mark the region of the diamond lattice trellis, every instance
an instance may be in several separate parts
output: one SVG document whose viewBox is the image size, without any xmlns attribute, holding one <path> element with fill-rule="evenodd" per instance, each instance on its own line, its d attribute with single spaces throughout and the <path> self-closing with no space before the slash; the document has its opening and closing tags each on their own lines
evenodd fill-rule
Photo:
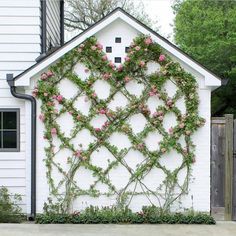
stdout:
<svg viewBox="0 0 236 236">
<path fill-rule="evenodd" d="M 156 198 L 155 202 L 164 210 L 168 209 L 174 201 L 188 190 L 189 173 L 191 165 L 194 161 L 193 145 L 190 137 L 193 132 L 205 122 L 198 115 L 198 104 L 197 87 L 195 79 L 184 71 L 178 63 L 172 62 L 170 58 L 161 53 L 161 48 L 148 37 L 141 36 L 135 39 L 124 64 L 116 68 L 112 63 L 107 61 L 106 55 L 102 51 L 102 46 L 98 44 L 95 38 L 91 38 L 78 47 L 67 54 L 48 72 L 43 74 L 38 82 L 38 86 L 33 92 L 42 102 L 40 119 L 45 123 L 45 137 L 48 141 L 50 147 L 45 148 L 47 173 L 51 194 L 61 202 L 64 211 L 69 211 L 74 200 L 82 195 L 96 197 L 103 195 L 116 197 L 118 206 L 130 205 L 134 195 L 144 195 L 151 204 L 155 204 L 151 199 Z M 171 152 L 175 152 L 177 161 L 165 162 Z M 160 181 L 155 185 L 150 179 L 156 176 Z M 185 168 L 185 177 L 179 181 L 179 176 Z M 61 164 L 57 157 L 64 158 Z M 90 186 L 85 186 L 85 181 Z M 153 174 L 156 170 L 157 175 Z M 167 163 L 171 163 L 168 167 Z"/>
</svg>

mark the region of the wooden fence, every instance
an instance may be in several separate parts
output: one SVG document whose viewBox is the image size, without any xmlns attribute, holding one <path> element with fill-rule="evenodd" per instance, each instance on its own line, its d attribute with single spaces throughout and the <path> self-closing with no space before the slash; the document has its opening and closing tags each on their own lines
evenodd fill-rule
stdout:
<svg viewBox="0 0 236 236">
<path fill-rule="evenodd" d="M 233 120 L 233 115 L 228 114 L 223 117 L 216 117 L 212 118 L 211 131 L 211 211 L 213 216 L 218 220 L 236 220 L 236 120 Z"/>
</svg>

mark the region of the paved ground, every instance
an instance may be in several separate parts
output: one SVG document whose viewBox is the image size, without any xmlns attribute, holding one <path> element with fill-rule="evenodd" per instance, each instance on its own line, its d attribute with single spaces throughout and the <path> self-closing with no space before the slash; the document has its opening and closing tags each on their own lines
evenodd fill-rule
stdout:
<svg viewBox="0 0 236 236">
<path fill-rule="evenodd" d="M 65 236 L 120 236 L 162 236 L 182 236 L 186 235 L 191 236 L 236 236 L 236 222 L 220 222 L 215 225 L 149 225 L 67 225 L 47 225 L 23 224 L 0 224 L 0 236 Z"/>
</svg>

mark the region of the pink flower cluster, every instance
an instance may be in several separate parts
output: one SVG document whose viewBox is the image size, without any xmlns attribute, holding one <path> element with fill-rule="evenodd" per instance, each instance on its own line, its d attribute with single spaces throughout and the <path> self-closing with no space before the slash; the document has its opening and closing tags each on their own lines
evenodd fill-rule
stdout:
<svg viewBox="0 0 236 236">
<path fill-rule="evenodd" d="M 52 128 L 51 131 L 51 135 L 54 135 L 52 136 L 57 135 L 57 129 L 56 128 Z"/>
<path fill-rule="evenodd" d="M 144 41 L 145 44 L 148 45 L 152 44 L 153 42 L 152 38 L 151 37 L 147 37 Z"/>
<path fill-rule="evenodd" d="M 107 113 L 107 109 L 106 109 L 103 108 L 99 110 L 98 113 L 103 115 Z"/>
<path fill-rule="evenodd" d="M 39 92 L 37 87 L 36 86 L 32 92 L 32 96 L 34 97 L 37 97 L 38 93 Z"/>
<path fill-rule="evenodd" d="M 57 97 L 56 95 L 56 99 L 60 104 L 63 100 L 64 99 L 62 95 L 58 95 Z"/>
<path fill-rule="evenodd" d="M 166 56 L 165 58 L 165 55 L 161 54 L 159 57 L 159 61 L 161 62 L 165 60 Z"/>
<path fill-rule="evenodd" d="M 46 72 L 42 73 L 40 78 L 42 79 L 40 80 L 45 80 L 53 76 L 55 74 L 51 71 Z"/>
<path fill-rule="evenodd" d="M 161 121 L 163 121 L 164 117 L 164 115 L 163 111 L 158 111 L 153 113 L 153 118 L 157 118 Z"/>
<path fill-rule="evenodd" d="M 157 88 L 154 86 L 153 85 L 149 93 L 149 96 L 153 96 L 157 95 Z"/>
<path fill-rule="evenodd" d="M 127 83 L 132 80 L 129 76 L 126 76 L 124 79 L 125 82 Z"/>
<path fill-rule="evenodd" d="M 107 80 L 111 78 L 111 73 L 104 73 L 102 77 L 103 77 L 104 80 Z"/>
</svg>

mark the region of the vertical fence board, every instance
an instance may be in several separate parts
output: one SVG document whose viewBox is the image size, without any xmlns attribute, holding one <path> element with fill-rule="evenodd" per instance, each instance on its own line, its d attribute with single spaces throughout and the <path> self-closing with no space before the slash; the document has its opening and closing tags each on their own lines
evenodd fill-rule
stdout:
<svg viewBox="0 0 236 236">
<path fill-rule="evenodd" d="M 233 202 L 232 204 L 233 188 L 233 115 L 229 114 L 225 115 L 225 117 L 226 122 L 225 127 L 225 175 L 225 220 L 232 220 L 232 210 Z"/>
<path fill-rule="evenodd" d="M 224 209 L 225 204 L 224 199 L 224 186 L 225 188 L 224 181 L 225 167 L 224 163 L 225 147 L 225 119 L 220 118 L 216 118 L 212 120 L 211 135 L 211 188 L 211 212 L 214 218 L 218 220 L 224 220 L 224 215 L 225 207 Z"/>
<path fill-rule="evenodd" d="M 233 161 L 233 174 L 234 172 L 233 177 L 233 207 L 232 212 L 233 210 L 232 214 L 233 214 L 232 218 L 235 222 L 236 220 L 236 120 L 234 120 L 234 146 L 233 150 L 234 150 L 233 158 L 234 156 Z"/>
</svg>

